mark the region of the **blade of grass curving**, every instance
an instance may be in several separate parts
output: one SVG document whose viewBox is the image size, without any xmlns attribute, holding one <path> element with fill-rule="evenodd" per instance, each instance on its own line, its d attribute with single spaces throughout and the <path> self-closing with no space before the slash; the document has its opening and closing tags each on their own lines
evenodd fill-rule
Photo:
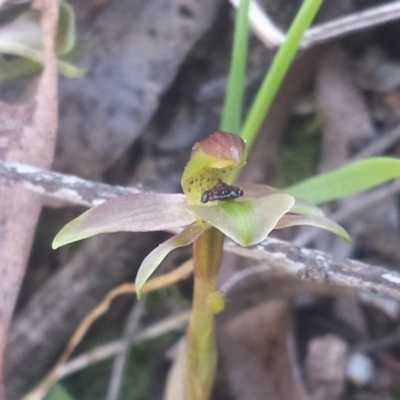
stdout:
<svg viewBox="0 0 400 400">
<path fill-rule="evenodd" d="M 249 151 L 256 137 L 260 127 L 265 117 L 269 110 L 279 88 L 290 66 L 299 47 L 304 34 L 312 22 L 322 3 L 322 0 L 305 0 L 301 8 L 295 18 L 289 30 L 285 41 L 278 51 L 266 76 L 259 90 L 248 114 L 240 135 L 247 143 L 247 151 Z"/>
<path fill-rule="evenodd" d="M 342 167 L 336 169 L 316 176 L 284 189 L 287 193 L 304 198 L 316 204 L 318 204 L 338 199 L 361 192 L 379 185 L 399 176 L 400 176 L 400 159 L 385 157 L 375 157 L 367 159 L 359 160 Z"/>
<path fill-rule="evenodd" d="M 239 134 L 242 122 L 243 96 L 244 98 L 246 68 L 248 47 L 248 40 L 249 24 L 248 20 L 249 0 L 241 0 L 236 16 L 232 53 L 226 94 L 222 114 L 220 126 L 221 130 L 237 134 Z"/>
</svg>

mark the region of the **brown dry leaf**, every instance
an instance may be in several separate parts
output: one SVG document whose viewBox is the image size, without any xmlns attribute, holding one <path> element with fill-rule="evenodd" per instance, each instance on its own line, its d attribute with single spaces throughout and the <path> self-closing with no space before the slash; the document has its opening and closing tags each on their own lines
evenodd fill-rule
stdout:
<svg viewBox="0 0 400 400">
<path fill-rule="evenodd" d="M 41 12 L 42 17 L 43 37 L 45 60 L 45 68 L 38 81 L 33 95 L 20 104 L 7 104 L 0 101 L 0 158 L 8 161 L 23 162 L 45 168 L 49 168 L 53 158 L 55 138 L 57 125 L 57 72 L 55 52 L 55 35 L 59 9 L 58 2 L 36 0 L 32 6 Z M 2 362 L 5 345 L 5 339 L 23 276 L 42 202 L 40 196 L 20 189 L 2 188 L 0 192 L 0 265 L 0 291 L 2 300 L 0 304 L 0 375 L 2 375 Z M 0 398 L 2 389 L 0 384 Z"/>
<path fill-rule="evenodd" d="M 219 343 L 227 374 L 234 396 L 241 400 L 263 400 L 267 399 L 282 400 L 305 400 L 309 398 L 304 389 L 298 373 L 294 354 L 294 350 L 290 335 L 291 331 L 291 318 L 289 302 L 281 300 L 274 300 L 260 304 L 242 313 L 226 324 L 219 333 Z"/>
</svg>

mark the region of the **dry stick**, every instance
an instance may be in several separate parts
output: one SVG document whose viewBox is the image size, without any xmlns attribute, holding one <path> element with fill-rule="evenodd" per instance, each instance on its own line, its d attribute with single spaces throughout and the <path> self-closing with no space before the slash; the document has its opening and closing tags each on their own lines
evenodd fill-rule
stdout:
<svg viewBox="0 0 400 400">
<path fill-rule="evenodd" d="M 244 248 L 232 242 L 227 242 L 225 245 L 226 250 L 247 258 L 254 259 L 265 262 L 269 267 L 285 273 L 298 279 L 323 284 L 335 285 L 360 290 L 365 290 L 371 292 L 389 296 L 400 301 L 400 274 L 382 267 L 375 266 L 354 260 L 336 260 L 324 252 L 298 247 L 292 244 L 275 239 L 269 238 L 258 245 L 250 247 Z"/>
<path fill-rule="evenodd" d="M 120 353 L 125 345 L 125 339 L 119 339 L 98 347 L 85 353 L 80 355 L 57 368 L 55 372 L 58 381 L 59 380 L 74 373 L 112 357 Z M 140 344 L 140 343 L 157 338 L 173 331 L 182 330 L 186 325 L 190 316 L 190 312 L 185 311 L 171 316 L 162 320 L 135 334 L 129 338 L 132 345 Z"/>
<path fill-rule="evenodd" d="M 379 137 L 354 156 L 351 160 L 353 161 L 364 158 L 370 157 L 384 152 L 391 147 L 400 141 L 400 125 L 397 126 L 390 130 L 381 134 Z"/>
<path fill-rule="evenodd" d="M 227 298 L 230 291 L 234 288 L 239 285 L 248 278 L 252 277 L 252 276 L 260 274 L 264 274 L 265 272 L 271 270 L 265 264 L 262 264 L 244 269 L 237 272 L 232 276 L 221 286 L 220 291 L 221 295 L 225 298 Z"/>
<path fill-rule="evenodd" d="M 374 352 L 382 350 L 382 348 L 385 348 L 400 344 L 400 330 L 396 328 L 396 331 L 388 334 L 384 338 L 375 339 L 358 344 L 351 347 L 351 352 Z"/>
<path fill-rule="evenodd" d="M 299 272 L 299 278 L 324 283 L 323 276 L 323 269 L 320 260 L 328 260 L 327 264 L 326 277 L 333 276 L 333 283 L 352 288 L 359 288 L 377 292 L 382 290 L 382 294 L 386 294 L 397 299 L 400 299 L 400 291 L 398 292 L 400 281 L 400 274 L 390 271 L 386 269 L 350 260 L 335 263 L 329 256 L 321 252 L 312 250 L 302 249 L 284 242 L 280 242 L 282 252 L 279 256 L 282 261 L 282 269 L 291 275 L 293 275 L 294 268 L 290 261 L 293 250 L 297 254 L 303 250 L 305 256 L 310 260 L 309 264 Z M 265 260 L 268 261 L 268 251 L 270 243 L 275 243 L 273 239 L 269 239 L 257 246 L 248 248 L 242 248 L 232 243 L 227 243 L 225 246 L 226 250 L 244 255 L 245 257 Z M 398 190 L 398 183 L 396 180 L 389 189 L 385 188 L 376 192 L 383 196 L 385 196 Z M 40 181 L 33 179 L 38 175 L 32 174 L 25 179 L 44 190 L 46 186 L 40 186 Z M 8 175 L 2 175 L 2 170 L 8 170 L 1 167 L 9 165 L 9 163 L 0 162 L 0 180 L 8 181 Z M 53 173 L 57 176 L 56 183 L 58 180 L 59 175 L 50 171 L 44 171 L 38 170 L 39 175 L 46 174 L 50 183 Z M 93 188 L 101 187 L 105 184 L 82 180 L 93 186 Z M 76 188 L 76 196 L 84 198 L 80 191 L 80 187 Z M 363 267 L 360 271 L 352 269 L 353 265 Z M 387 277 L 377 281 L 377 277 L 386 274 Z M 109 193 L 113 192 L 112 186 L 105 185 L 109 188 Z M 339 265 L 344 267 L 340 271 L 336 269 Z M 359 281 L 364 279 L 366 280 L 364 286 Z M 116 189 L 115 195 L 119 194 L 119 188 Z M 289 262 L 290 268 L 284 263 Z M 64 175 L 65 179 L 68 179 L 68 175 Z M 318 258 L 312 262 L 314 256 Z M 52 192 L 46 194 L 53 196 Z M 348 279 L 346 279 L 346 273 L 348 273 Z M 372 193 L 370 195 L 379 196 Z M 372 276 L 368 276 L 370 271 Z M 71 180 L 75 177 L 69 177 Z"/>
<path fill-rule="evenodd" d="M 126 283 L 109 292 L 103 301 L 87 315 L 78 327 L 72 336 L 68 344 L 66 349 L 50 372 L 36 388 L 31 392 L 24 396 L 23 400 L 39 400 L 43 398 L 56 380 L 56 376 L 55 372 L 59 366 L 63 364 L 69 357 L 93 323 L 108 310 L 112 301 L 117 297 L 124 294 L 136 294 L 135 284 Z M 180 280 L 187 278 L 193 272 L 193 264 L 192 260 L 188 260 L 178 268 L 169 273 L 152 279 L 146 283 L 143 289 L 143 293 L 148 293 L 170 285 Z"/>
<path fill-rule="evenodd" d="M 26 164 L 6 162 L 0 160 L 0 185 L 11 187 L 17 187 L 27 189 L 27 190 L 69 203 L 90 207 L 97 205 L 113 197 L 124 194 L 137 193 L 141 191 L 135 187 L 130 187 L 112 186 L 99 182 L 87 180 L 74 176 L 40 169 Z"/>
<path fill-rule="evenodd" d="M 360 11 L 341 18 L 336 19 L 332 21 L 318 25 L 309 29 L 306 33 L 302 43 L 303 47 L 310 47 L 317 44 L 328 41 L 335 38 L 354 33 L 361 30 L 371 28 L 400 18 L 400 3 L 399 1 L 379 6 L 370 8 L 366 10 Z"/>
<path fill-rule="evenodd" d="M 320 24 L 307 30 L 302 42 L 302 47 L 307 48 L 336 38 L 354 33 L 361 30 L 371 28 L 400 18 L 400 2 L 394 2 L 384 5 L 375 7 L 348 15 L 344 17 L 338 18 L 329 22 Z M 255 0 L 251 0 L 250 5 L 249 19 L 251 27 L 259 39 L 269 48 L 279 47 L 285 41 L 285 35 L 273 22 L 267 13 L 265 13 Z M 239 0 L 229 0 L 236 8 L 239 4 Z"/>
</svg>

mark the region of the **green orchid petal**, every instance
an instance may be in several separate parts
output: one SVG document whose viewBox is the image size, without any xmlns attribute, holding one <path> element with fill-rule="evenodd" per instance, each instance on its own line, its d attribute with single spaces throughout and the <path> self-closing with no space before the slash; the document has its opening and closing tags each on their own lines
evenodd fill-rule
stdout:
<svg viewBox="0 0 400 400">
<path fill-rule="evenodd" d="M 180 194 L 140 193 L 136 194 L 131 194 L 117 197 L 87 211 L 80 216 L 64 226 L 55 238 L 52 245 L 54 249 L 64 245 L 102 233 L 106 233 L 122 231 L 137 232 L 153 231 L 164 230 L 188 225 L 196 220 L 195 216 L 187 209 L 185 196 Z"/>
<path fill-rule="evenodd" d="M 300 196 L 306 198 L 314 203 L 319 204 L 326 202 L 340 199 L 372 188 L 400 176 L 400 161 L 398 158 L 380 157 L 372 157 L 366 159 L 358 160 L 328 172 L 312 177 L 290 187 L 286 188 L 287 192 L 295 196 Z"/>
<path fill-rule="evenodd" d="M 220 202 L 214 206 L 188 206 L 189 209 L 204 221 L 214 226 L 237 243 L 243 246 L 248 246 L 256 244 L 264 240 L 273 229 L 282 216 L 293 207 L 295 200 L 292 196 L 283 193 L 271 194 L 273 195 L 253 199 L 246 201 L 230 201 Z"/>
<path fill-rule="evenodd" d="M 339 225 L 333 221 L 327 218 L 321 216 L 311 215 L 284 215 L 279 221 L 276 226 L 276 229 L 280 229 L 289 227 L 294 226 L 303 225 L 307 225 L 323 229 L 331 232 L 337 235 L 343 239 L 347 242 L 351 242 L 351 239 L 348 233 Z"/>
<path fill-rule="evenodd" d="M 228 183 L 233 175 L 245 165 L 245 142 L 238 136 L 226 132 L 218 131 L 209 137 L 197 143 L 193 148 L 190 160 L 186 166 L 183 174 L 181 184 L 189 204 L 196 205 L 201 204 L 201 197 L 204 191 L 211 189 L 220 181 Z"/>
<path fill-rule="evenodd" d="M 182 232 L 181 232 L 161 244 L 146 257 L 142 263 L 138 271 L 135 282 L 137 295 L 140 299 L 143 287 L 149 278 L 168 254 L 173 250 L 177 248 L 187 246 L 193 243 L 203 232 L 209 228 L 209 225 L 196 222 L 186 227 Z"/>
<path fill-rule="evenodd" d="M 282 193 L 286 193 L 270 186 L 261 184 L 253 183 L 238 183 L 237 186 L 243 189 L 244 193 L 242 197 L 243 200 L 250 200 L 255 198 L 267 196 L 271 194 Z M 315 205 L 309 201 L 303 198 L 295 197 L 295 203 L 289 213 L 300 214 L 317 215 L 324 216 L 323 211 Z"/>
</svg>

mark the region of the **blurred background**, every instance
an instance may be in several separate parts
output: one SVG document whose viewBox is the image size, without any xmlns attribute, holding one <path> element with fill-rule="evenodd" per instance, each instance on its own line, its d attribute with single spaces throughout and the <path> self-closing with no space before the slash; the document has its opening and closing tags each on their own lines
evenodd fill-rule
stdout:
<svg viewBox="0 0 400 400">
<path fill-rule="evenodd" d="M 229 66 L 235 10 L 227 0 L 70 0 L 76 17 L 77 46 L 73 49 L 72 61 L 87 71 L 81 78 L 60 77 L 58 142 L 54 170 L 116 185 L 137 186 L 157 192 L 180 192 L 180 178 L 193 144 L 218 129 Z M 301 282 L 265 268 L 264 273 L 250 274 L 228 296 L 228 310 L 217 318 L 220 360 L 214 398 L 221 400 L 341 400 L 400 400 L 400 302 L 373 294 Z M 400 148 L 400 21 L 393 21 L 314 44 L 300 52 L 264 124 L 240 180 L 265 183 L 282 188 L 323 171 L 327 171 L 355 159 L 373 155 L 399 156 Z M 103 235 L 53 251 L 50 242 L 61 227 L 84 209 L 50 202 L 42 212 L 28 268 L 10 332 L 6 362 L 6 383 L 9 400 L 18 399 L 52 367 L 79 322 L 111 289 L 124 282 L 132 281 L 143 258 L 170 234 L 160 233 Z M 123 296 L 114 301 L 109 312 L 95 323 L 76 351 L 76 355 L 133 335 L 136 343 L 129 348 L 118 399 L 162 400 L 178 342 L 185 332 L 186 311 L 190 309 L 192 283 L 190 279 L 148 295 L 139 303 L 131 296 Z M 326 206 L 325 211 L 346 228 L 354 240 L 351 246 L 330 234 L 304 228 L 274 233 L 275 237 L 328 252 L 338 259 L 352 258 L 398 270 L 400 258 L 399 201 L 388 185 Z M 106 391 L 117 371 L 118 352 L 100 362 L 87 361 L 82 369 L 64 378 L 61 383 L 75 400 L 110 399 Z M 247 109 L 276 52 L 251 35 L 246 90 Z M 325 0 L 315 24 L 323 23 L 397 1 L 369 0 Z M 259 0 L 264 12 L 284 32 L 302 4 L 301 0 Z M 257 262 L 226 253 L 220 277 L 221 287 L 244 270 L 258 268 Z M 2 100 L 16 103 L 36 80 L 35 75 L 21 79 L 3 80 L 0 86 Z M 158 273 L 172 270 L 190 257 L 190 248 L 176 251 L 165 260 Z M 153 326 L 161 327 L 153 336 L 145 332 Z"/>
</svg>

